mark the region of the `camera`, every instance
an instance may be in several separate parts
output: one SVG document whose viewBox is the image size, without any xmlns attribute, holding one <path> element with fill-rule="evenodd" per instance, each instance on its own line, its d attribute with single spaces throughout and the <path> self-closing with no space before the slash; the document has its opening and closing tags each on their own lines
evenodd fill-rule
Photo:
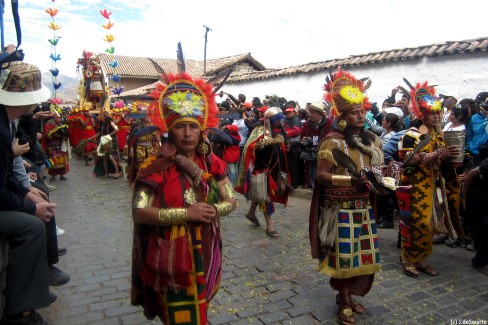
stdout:
<svg viewBox="0 0 488 325">
<path fill-rule="evenodd" d="M 50 103 L 48 102 L 43 102 L 41 105 L 41 111 L 50 111 Z"/>
</svg>

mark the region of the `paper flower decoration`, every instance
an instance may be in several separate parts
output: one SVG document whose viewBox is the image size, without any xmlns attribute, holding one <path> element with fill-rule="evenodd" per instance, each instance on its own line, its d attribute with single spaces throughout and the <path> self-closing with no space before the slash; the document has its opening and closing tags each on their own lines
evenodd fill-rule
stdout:
<svg viewBox="0 0 488 325">
<path fill-rule="evenodd" d="M 54 39 L 50 39 L 48 40 L 52 46 L 56 46 L 58 44 L 59 38 L 52 38 Z"/>
<path fill-rule="evenodd" d="M 53 83 L 54 89 L 56 89 L 56 90 L 60 88 L 62 84 L 63 83 Z"/>
<path fill-rule="evenodd" d="M 52 76 L 57 77 L 59 73 L 59 69 L 57 68 L 52 69 L 48 70 L 51 72 Z"/>
<path fill-rule="evenodd" d="M 122 86 L 120 87 L 114 87 L 112 90 L 113 94 L 118 95 L 120 95 L 123 91 L 124 87 Z"/>
<path fill-rule="evenodd" d="M 51 53 L 50 56 L 51 59 L 56 62 L 57 61 L 61 60 L 60 54 L 55 55 L 54 53 Z"/>
<path fill-rule="evenodd" d="M 110 21 L 109 21 L 104 25 L 102 25 L 102 27 L 108 30 L 115 24 Z"/>
<path fill-rule="evenodd" d="M 110 76 L 110 79 L 116 83 L 118 83 L 120 80 L 121 76 L 118 74 Z"/>
<path fill-rule="evenodd" d="M 61 27 L 55 23 L 53 22 L 52 22 L 47 26 L 50 28 L 55 31 L 60 29 Z"/>
<path fill-rule="evenodd" d="M 48 8 L 50 9 L 46 9 L 45 12 L 49 14 L 52 17 L 56 16 L 57 12 L 58 14 L 58 9 Z"/>
<path fill-rule="evenodd" d="M 104 10 L 100 10 L 101 15 L 105 18 L 108 19 L 110 19 L 110 14 L 111 16 L 112 12 L 108 12 L 107 9 L 102 9 Z"/>
<path fill-rule="evenodd" d="M 118 65 L 118 61 L 116 60 L 113 61 L 108 63 L 108 65 L 112 67 L 112 68 L 116 68 Z"/>
<path fill-rule="evenodd" d="M 111 34 L 107 34 L 104 39 L 104 41 L 111 43 L 112 42 L 115 40 L 114 36 Z"/>
</svg>

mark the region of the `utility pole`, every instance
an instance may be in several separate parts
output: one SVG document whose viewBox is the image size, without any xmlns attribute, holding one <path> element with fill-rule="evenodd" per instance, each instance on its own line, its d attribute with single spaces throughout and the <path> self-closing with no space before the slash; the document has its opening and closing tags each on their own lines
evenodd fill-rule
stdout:
<svg viewBox="0 0 488 325">
<path fill-rule="evenodd" d="M 209 31 L 213 31 L 210 28 L 204 25 L 203 26 L 206 30 L 205 34 L 205 38 L 204 53 L 204 63 L 203 76 L 205 76 L 206 72 L 206 57 L 207 41 L 207 35 Z"/>
</svg>

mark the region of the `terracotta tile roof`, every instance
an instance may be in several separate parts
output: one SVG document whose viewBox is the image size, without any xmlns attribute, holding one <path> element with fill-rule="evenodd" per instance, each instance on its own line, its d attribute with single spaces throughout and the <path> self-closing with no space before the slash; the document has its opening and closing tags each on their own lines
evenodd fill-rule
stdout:
<svg viewBox="0 0 488 325">
<path fill-rule="evenodd" d="M 369 53 L 361 55 L 353 55 L 347 58 L 327 60 L 328 61 L 310 63 L 306 64 L 278 69 L 254 72 L 238 75 L 231 75 L 226 83 L 241 82 L 245 82 L 255 80 L 260 80 L 303 73 L 326 70 L 340 66 L 347 67 L 363 65 L 367 65 L 385 62 L 392 62 L 402 60 L 410 60 L 424 57 L 441 56 L 463 53 L 484 52 L 488 50 L 488 37 L 481 37 L 483 38 L 459 41 L 454 41 L 411 48 L 398 49 Z"/>
<path fill-rule="evenodd" d="M 158 79 L 159 75 L 153 63 L 146 57 L 121 56 L 117 55 L 114 56 L 102 53 L 99 55 L 103 72 L 107 75 L 113 74 L 114 69 L 107 64 L 115 59 L 119 62 L 117 71 L 122 77 L 126 76 L 146 78 L 153 78 Z M 206 74 L 211 76 L 229 67 L 234 64 L 246 62 L 253 66 L 255 70 L 266 70 L 266 68 L 258 61 L 253 58 L 250 53 L 215 59 L 207 59 Z M 187 72 L 194 76 L 201 76 L 203 73 L 204 62 L 189 59 L 185 59 L 186 63 Z M 176 59 L 151 58 L 167 73 L 177 73 Z"/>
</svg>

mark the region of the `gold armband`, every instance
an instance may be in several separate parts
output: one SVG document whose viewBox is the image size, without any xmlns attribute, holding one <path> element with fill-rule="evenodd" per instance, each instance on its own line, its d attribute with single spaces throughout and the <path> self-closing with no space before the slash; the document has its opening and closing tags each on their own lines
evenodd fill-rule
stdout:
<svg viewBox="0 0 488 325">
<path fill-rule="evenodd" d="M 331 182 L 334 187 L 350 187 L 352 186 L 351 181 L 351 176 L 339 175 L 332 175 L 332 180 Z"/>
<path fill-rule="evenodd" d="M 217 212 L 217 216 L 224 216 L 230 213 L 233 209 L 231 202 L 223 201 L 213 205 L 215 207 Z"/>
<path fill-rule="evenodd" d="M 159 222 L 161 225 L 165 225 L 169 224 L 173 225 L 178 224 L 185 224 L 187 221 L 187 209 L 185 208 L 161 208 L 163 209 L 159 209 Z"/>
<path fill-rule="evenodd" d="M 133 195 L 132 204 L 132 209 L 142 208 L 146 208 L 151 207 L 155 197 L 154 192 L 148 189 L 144 189 L 135 190 Z"/>
<path fill-rule="evenodd" d="M 236 199 L 232 184 L 229 182 L 227 183 L 225 183 L 222 187 L 222 198 L 225 199 Z"/>
</svg>

